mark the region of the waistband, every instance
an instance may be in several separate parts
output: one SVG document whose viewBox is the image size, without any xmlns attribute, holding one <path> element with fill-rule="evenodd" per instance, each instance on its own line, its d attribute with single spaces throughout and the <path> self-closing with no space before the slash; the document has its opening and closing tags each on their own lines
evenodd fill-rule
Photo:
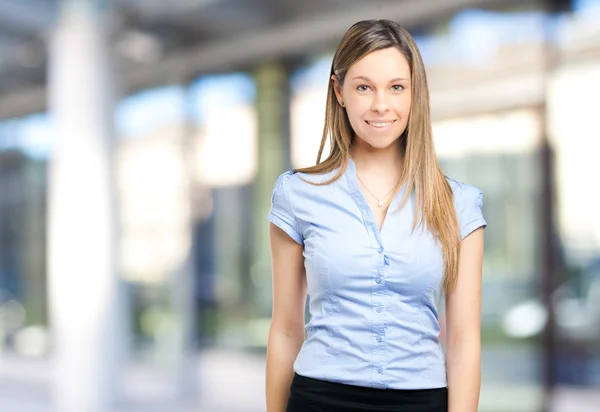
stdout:
<svg viewBox="0 0 600 412">
<path fill-rule="evenodd" d="M 364 411 L 398 411 L 400 407 L 411 408 L 405 410 L 412 412 L 441 412 L 447 410 L 447 388 L 420 389 L 414 390 L 383 389 L 344 384 L 306 377 L 295 373 L 291 387 L 291 397 L 300 400 L 304 400 L 325 410 Z"/>
</svg>

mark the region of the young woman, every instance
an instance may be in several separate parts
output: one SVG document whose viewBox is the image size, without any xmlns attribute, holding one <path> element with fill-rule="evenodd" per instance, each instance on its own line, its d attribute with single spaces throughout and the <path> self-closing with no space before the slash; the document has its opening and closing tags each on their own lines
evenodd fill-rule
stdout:
<svg viewBox="0 0 600 412">
<path fill-rule="evenodd" d="M 427 81 L 423 62 L 414 40 L 404 28 L 389 20 L 372 20 L 355 23 L 345 34 L 333 59 L 323 137 L 315 166 L 282 174 L 275 184 L 270 215 L 273 280 L 273 316 L 268 340 L 266 380 L 267 412 L 342 412 L 365 411 L 426 412 L 476 412 L 480 387 L 480 326 L 481 280 L 485 221 L 481 213 L 482 193 L 475 187 L 447 178 L 438 166 L 432 135 Z M 446 306 L 446 356 L 442 350 L 435 294 L 440 288 L 444 290 Z M 305 327 L 304 312 L 307 293 L 310 298 L 310 321 Z M 326 160 L 320 161 L 326 139 L 330 139 L 331 151 Z"/>
</svg>

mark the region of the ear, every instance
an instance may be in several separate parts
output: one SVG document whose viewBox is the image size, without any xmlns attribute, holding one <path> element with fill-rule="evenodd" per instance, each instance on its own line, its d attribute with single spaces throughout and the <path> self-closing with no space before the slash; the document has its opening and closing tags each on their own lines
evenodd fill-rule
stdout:
<svg viewBox="0 0 600 412">
<path fill-rule="evenodd" d="M 333 82 L 333 89 L 335 93 L 338 102 L 343 108 L 344 106 L 344 101 L 342 89 L 340 84 L 336 75 L 331 75 L 331 79 Z"/>
</svg>

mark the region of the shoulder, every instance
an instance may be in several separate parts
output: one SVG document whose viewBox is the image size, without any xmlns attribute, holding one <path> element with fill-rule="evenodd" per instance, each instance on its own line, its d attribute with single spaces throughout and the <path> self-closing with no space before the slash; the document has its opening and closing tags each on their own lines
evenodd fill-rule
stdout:
<svg viewBox="0 0 600 412">
<path fill-rule="evenodd" d="M 289 196 L 298 196 L 309 195 L 317 191 L 324 186 L 318 184 L 325 182 L 335 176 L 336 172 L 331 172 L 319 174 L 311 174 L 296 172 L 293 170 L 288 170 L 278 176 L 275 183 L 274 191 L 283 191 Z"/>
<path fill-rule="evenodd" d="M 449 184 L 452 190 L 455 203 L 459 204 L 466 201 L 477 200 L 481 201 L 483 196 L 482 191 L 477 187 L 471 184 L 465 183 L 449 177 L 446 177 Z"/>
</svg>

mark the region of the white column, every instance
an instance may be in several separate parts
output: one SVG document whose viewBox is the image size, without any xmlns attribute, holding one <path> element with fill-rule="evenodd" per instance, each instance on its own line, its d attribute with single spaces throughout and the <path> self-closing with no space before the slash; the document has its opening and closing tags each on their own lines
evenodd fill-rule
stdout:
<svg viewBox="0 0 600 412">
<path fill-rule="evenodd" d="M 111 410 L 116 400 L 124 333 L 120 284 L 116 269 L 117 227 L 113 166 L 114 148 L 112 125 L 113 80 L 106 37 L 107 24 L 105 0 L 62 0 L 60 17 L 50 47 L 49 105 L 55 124 L 57 143 L 52 158 L 49 193 L 49 296 L 54 363 L 52 381 L 56 410 L 63 412 L 91 412 Z"/>
</svg>

